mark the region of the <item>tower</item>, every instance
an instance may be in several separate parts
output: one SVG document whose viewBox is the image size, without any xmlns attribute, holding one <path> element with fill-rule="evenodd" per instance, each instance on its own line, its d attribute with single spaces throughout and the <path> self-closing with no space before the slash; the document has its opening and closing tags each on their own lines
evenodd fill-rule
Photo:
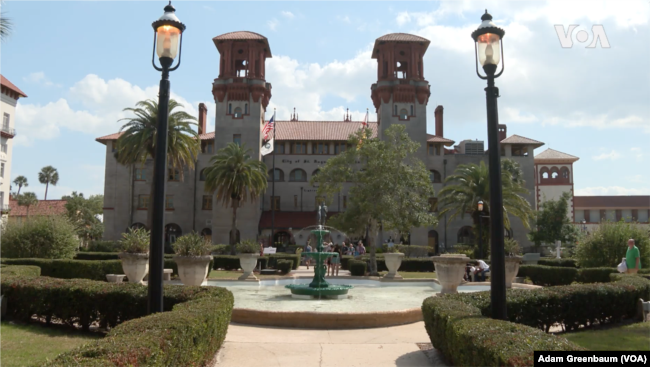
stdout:
<svg viewBox="0 0 650 367">
<path fill-rule="evenodd" d="M 261 135 L 261 128 L 265 118 L 264 113 L 271 97 L 271 84 L 265 81 L 265 60 L 272 57 L 267 38 L 259 34 L 246 31 L 240 31 L 223 34 L 212 39 L 220 54 L 219 77 L 214 80 L 212 91 L 216 103 L 215 118 L 215 152 L 232 142 L 245 145 L 250 150 L 253 158 L 260 159 Z M 244 239 L 256 239 L 261 212 L 260 204 L 257 200 L 253 202 L 242 203 L 237 212 L 238 233 L 237 238 Z M 228 243 L 231 227 L 232 209 L 214 202 L 212 221 L 213 243 Z"/>
<path fill-rule="evenodd" d="M 571 196 L 567 215 L 573 223 L 574 221 L 574 210 L 573 199 L 574 195 L 573 164 L 580 158 L 554 150 L 550 148 L 534 157 L 536 196 L 536 209 L 540 209 L 540 205 L 547 200 L 556 200 L 560 198 L 564 192 L 569 192 Z"/>
<path fill-rule="evenodd" d="M 400 33 L 395 33 L 382 36 L 376 40 L 372 53 L 372 58 L 377 60 L 378 81 L 371 86 L 371 96 L 378 115 L 378 133 L 381 138 L 386 129 L 395 124 L 405 125 L 407 132 L 413 140 L 417 141 L 426 136 L 427 130 L 426 108 L 430 94 L 430 84 L 424 79 L 423 70 L 423 57 L 430 43 L 427 39 L 415 35 Z M 417 156 L 424 161 L 426 157 L 426 150 L 423 146 Z"/>
</svg>

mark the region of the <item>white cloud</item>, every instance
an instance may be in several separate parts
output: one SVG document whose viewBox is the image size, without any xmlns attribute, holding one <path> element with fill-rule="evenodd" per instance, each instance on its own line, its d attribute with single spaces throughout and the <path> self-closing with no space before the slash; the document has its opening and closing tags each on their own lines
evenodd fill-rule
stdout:
<svg viewBox="0 0 650 367">
<path fill-rule="evenodd" d="M 576 189 L 575 194 L 577 196 L 592 196 L 613 195 L 617 196 L 622 195 L 650 195 L 650 190 L 646 189 L 628 188 L 617 186 L 609 186 L 607 187 L 591 187 Z"/>
<path fill-rule="evenodd" d="M 337 20 L 350 24 L 351 22 L 350 18 L 346 14 L 345 16 L 337 15 L 336 18 Z"/>
<path fill-rule="evenodd" d="M 397 24 L 400 26 L 405 25 L 403 24 L 410 23 L 411 21 L 411 17 L 407 11 L 402 12 L 398 13 L 396 20 Z"/>
<path fill-rule="evenodd" d="M 595 160 L 615 160 L 621 158 L 621 154 L 615 150 L 611 150 L 611 152 L 607 153 L 603 153 L 599 155 L 591 157 Z"/>
<path fill-rule="evenodd" d="M 635 157 L 637 161 L 642 161 L 643 157 L 644 157 L 643 150 L 640 148 L 636 147 L 633 147 L 629 149 Z"/>
<path fill-rule="evenodd" d="M 45 75 L 45 73 L 41 71 L 42 72 L 35 72 L 31 73 L 26 77 L 23 78 L 24 81 L 30 83 L 37 84 L 41 84 L 48 87 L 50 86 L 54 86 L 55 84 L 48 79 Z M 56 84 L 56 86 L 60 87 L 61 85 Z"/>
<path fill-rule="evenodd" d="M 503 123 L 532 123 L 538 121 L 537 117 L 531 114 L 527 113 L 523 113 L 519 110 L 515 108 L 507 107 L 504 110 Z"/>
<path fill-rule="evenodd" d="M 281 11 L 281 15 L 289 19 L 293 19 L 295 16 L 292 12 L 288 11 Z"/>
<path fill-rule="evenodd" d="M 275 31 L 278 25 L 279 25 L 279 21 L 275 18 L 274 18 L 271 20 L 267 21 L 267 24 L 269 28 L 273 31 Z"/>
<path fill-rule="evenodd" d="M 644 175 L 636 174 L 638 175 L 628 176 L 627 175 L 626 179 L 631 182 L 638 183 L 643 183 L 648 181 L 648 178 L 643 176 Z"/>
</svg>

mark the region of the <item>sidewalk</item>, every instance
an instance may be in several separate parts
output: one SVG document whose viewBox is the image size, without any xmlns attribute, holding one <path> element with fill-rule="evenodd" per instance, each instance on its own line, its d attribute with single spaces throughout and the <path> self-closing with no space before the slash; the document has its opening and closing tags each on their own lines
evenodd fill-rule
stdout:
<svg viewBox="0 0 650 367">
<path fill-rule="evenodd" d="M 437 351 L 431 348 L 429 339 L 422 322 L 386 328 L 340 330 L 317 330 L 262 327 L 234 324 L 229 325 L 226 341 L 217 356 L 215 367 L 326 367 L 387 367 L 391 366 L 408 367 L 429 367 L 446 366 Z"/>
</svg>

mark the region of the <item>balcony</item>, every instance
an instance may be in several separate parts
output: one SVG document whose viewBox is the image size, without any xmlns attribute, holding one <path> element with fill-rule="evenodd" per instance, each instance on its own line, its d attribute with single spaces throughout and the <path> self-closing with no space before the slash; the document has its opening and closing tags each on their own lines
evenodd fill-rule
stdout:
<svg viewBox="0 0 650 367">
<path fill-rule="evenodd" d="M 0 203 L 0 213 L 3 214 L 8 214 L 10 210 L 10 206 L 8 204 L 4 204 Z"/>
<path fill-rule="evenodd" d="M 15 129 L 3 124 L 1 129 L 0 130 L 2 137 L 11 138 L 15 137 L 16 133 Z"/>
</svg>

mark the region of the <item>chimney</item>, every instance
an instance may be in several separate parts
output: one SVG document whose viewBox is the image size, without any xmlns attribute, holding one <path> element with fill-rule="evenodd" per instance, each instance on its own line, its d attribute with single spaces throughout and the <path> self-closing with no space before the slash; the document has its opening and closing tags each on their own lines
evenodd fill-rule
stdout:
<svg viewBox="0 0 650 367">
<path fill-rule="evenodd" d="M 439 137 L 443 137 L 443 106 L 439 105 L 436 108 L 434 113 L 435 117 L 435 135 Z"/>
<path fill-rule="evenodd" d="M 198 117 L 199 123 L 198 130 L 198 134 L 206 134 L 206 130 L 207 108 L 204 103 L 200 103 L 199 106 L 199 119 Z"/>
<path fill-rule="evenodd" d="M 498 126 L 499 142 L 507 138 L 507 128 L 505 124 L 499 124 Z"/>
</svg>

